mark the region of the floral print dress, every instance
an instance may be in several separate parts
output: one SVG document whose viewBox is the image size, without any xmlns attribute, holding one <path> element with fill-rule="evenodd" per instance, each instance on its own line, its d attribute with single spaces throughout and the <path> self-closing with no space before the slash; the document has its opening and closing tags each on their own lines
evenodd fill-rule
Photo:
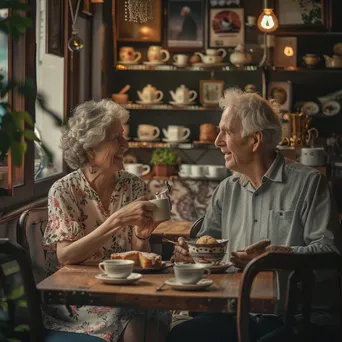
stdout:
<svg viewBox="0 0 342 342">
<path fill-rule="evenodd" d="M 49 214 L 49 221 L 44 235 L 43 244 L 46 251 L 46 267 L 47 275 L 51 274 L 57 270 L 59 266 L 56 254 L 56 243 L 62 241 L 75 241 L 90 233 L 103 223 L 111 214 L 127 204 L 146 194 L 146 186 L 143 180 L 125 171 L 117 172 L 117 183 L 111 197 L 109 208 L 105 210 L 97 194 L 89 184 L 80 168 L 54 183 L 49 192 L 48 200 Z M 88 334 L 101 338 L 106 341 L 117 341 L 128 323 L 134 316 L 143 312 L 133 309 L 98 306 L 83 306 L 43 305 L 43 322 L 47 329 Z M 113 235 L 109 241 L 91 257 L 87 261 L 99 261 L 110 258 L 111 253 L 127 251 L 131 250 L 133 234 L 133 226 L 128 226 Z M 162 311 L 148 311 L 149 318 L 161 320 L 165 325 L 170 323 L 170 312 Z"/>
</svg>

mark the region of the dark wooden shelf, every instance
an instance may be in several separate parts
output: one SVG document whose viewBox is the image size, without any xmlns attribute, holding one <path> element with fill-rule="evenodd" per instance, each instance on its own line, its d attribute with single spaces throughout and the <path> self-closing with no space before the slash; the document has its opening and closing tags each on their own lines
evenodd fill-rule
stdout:
<svg viewBox="0 0 342 342">
<path fill-rule="evenodd" d="M 193 149 L 212 150 L 218 150 L 218 148 L 213 144 L 199 144 L 188 142 L 190 143 L 167 143 L 159 141 L 153 142 L 128 141 L 129 147 L 131 149 L 140 149 L 138 148 L 151 149 L 165 147 L 171 147 L 175 149 L 189 150 Z"/>
<path fill-rule="evenodd" d="M 195 105 L 187 106 L 175 106 L 167 104 L 161 103 L 149 105 L 140 104 L 136 104 L 132 103 L 133 104 L 129 104 L 121 105 L 125 108 L 131 110 L 154 110 L 181 111 L 185 111 L 183 110 L 190 111 L 222 111 L 222 109 L 218 107 L 213 107 L 207 106 L 209 107 Z"/>
</svg>

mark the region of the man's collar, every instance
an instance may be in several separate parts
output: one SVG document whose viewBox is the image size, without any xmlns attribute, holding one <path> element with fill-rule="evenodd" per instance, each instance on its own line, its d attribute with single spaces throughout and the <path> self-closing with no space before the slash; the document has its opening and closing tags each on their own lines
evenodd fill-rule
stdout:
<svg viewBox="0 0 342 342">
<path fill-rule="evenodd" d="M 276 157 L 274 161 L 263 177 L 276 182 L 283 182 L 283 174 L 285 162 L 285 160 L 283 156 L 280 152 L 277 152 Z"/>
</svg>

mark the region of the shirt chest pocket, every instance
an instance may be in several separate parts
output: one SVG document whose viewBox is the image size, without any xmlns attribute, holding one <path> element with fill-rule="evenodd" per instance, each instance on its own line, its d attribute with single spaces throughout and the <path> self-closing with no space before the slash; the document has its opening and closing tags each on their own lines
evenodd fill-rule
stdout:
<svg viewBox="0 0 342 342">
<path fill-rule="evenodd" d="M 268 235 L 271 240 L 271 244 L 285 244 L 289 234 L 294 216 L 294 210 L 275 210 L 273 209 L 269 211 L 268 224 Z"/>
</svg>

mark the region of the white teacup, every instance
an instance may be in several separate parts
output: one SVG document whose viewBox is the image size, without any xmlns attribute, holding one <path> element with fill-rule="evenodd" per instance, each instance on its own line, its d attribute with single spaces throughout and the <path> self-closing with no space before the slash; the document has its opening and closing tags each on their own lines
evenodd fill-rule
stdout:
<svg viewBox="0 0 342 342">
<path fill-rule="evenodd" d="M 121 61 L 126 62 L 134 62 L 132 63 L 138 62 L 141 58 L 142 56 L 140 52 L 136 51 L 134 51 L 134 48 L 129 46 L 123 46 L 125 47 L 121 47 L 119 52 L 120 58 Z"/>
<path fill-rule="evenodd" d="M 185 140 L 190 136 L 191 132 L 189 128 L 183 126 L 173 125 L 169 125 L 166 131 L 165 129 L 162 130 L 166 138 L 167 139 L 171 141 L 180 141 Z"/>
<path fill-rule="evenodd" d="M 156 209 L 153 211 L 153 215 L 152 217 L 155 222 L 169 220 L 171 217 L 171 207 L 170 203 L 169 198 L 160 198 L 162 199 L 158 199 L 150 200 L 150 202 L 155 204 L 156 205 Z"/>
<path fill-rule="evenodd" d="M 148 59 L 151 63 L 164 62 L 168 61 L 168 60 L 170 57 L 170 55 L 168 51 L 164 49 L 163 49 L 159 46 L 150 46 L 148 49 Z M 165 57 L 163 59 L 162 56 L 164 53 Z"/>
<path fill-rule="evenodd" d="M 144 125 L 139 125 L 138 128 L 137 132 L 139 139 L 153 140 L 157 138 L 158 137 L 160 133 L 160 129 L 157 127 L 152 125 L 148 125 L 142 124 Z"/>
<path fill-rule="evenodd" d="M 187 64 L 188 60 L 188 56 L 184 54 L 177 54 L 173 56 L 173 58 L 176 64 L 180 66 L 185 66 Z"/>
<path fill-rule="evenodd" d="M 248 26 L 255 26 L 256 24 L 256 17 L 254 16 L 247 16 L 247 22 Z"/>
<path fill-rule="evenodd" d="M 143 176 L 147 174 L 151 171 L 151 169 L 149 165 L 145 165 L 137 163 L 129 163 L 124 165 L 124 167 L 126 171 L 131 173 L 139 177 Z"/>
<path fill-rule="evenodd" d="M 182 177 L 189 177 L 191 173 L 191 165 L 189 164 L 182 164 L 180 167 L 179 175 Z"/>
<path fill-rule="evenodd" d="M 133 272 L 134 262 L 133 260 L 106 260 L 98 264 L 99 269 L 110 277 L 114 279 L 124 279 L 126 278 Z"/>
<path fill-rule="evenodd" d="M 210 273 L 210 269 L 206 268 L 206 265 L 196 264 L 174 264 L 174 267 L 173 267 L 175 275 L 177 282 L 184 284 L 195 284 L 199 282 L 200 280 L 204 278 L 204 274 L 209 275 Z"/>
<path fill-rule="evenodd" d="M 225 166 L 213 165 L 207 165 L 206 168 L 206 177 L 211 178 L 224 178 L 227 174 L 227 170 Z"/>
<path fill-rule="evenodd" d="M 191 165 L 191 177 L 197 178 L 204 177 L 205 177 L 207 167 L 204 165 Z"/>
</svg>

